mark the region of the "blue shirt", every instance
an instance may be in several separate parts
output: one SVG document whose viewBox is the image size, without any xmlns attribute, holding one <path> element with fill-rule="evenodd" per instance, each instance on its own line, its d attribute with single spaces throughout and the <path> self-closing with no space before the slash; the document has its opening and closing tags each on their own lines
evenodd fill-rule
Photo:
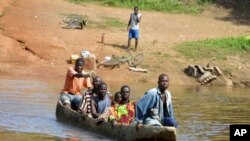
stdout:
<svg viewBox="0 0 250 141">
<path fill-rule="evenodd" d="M 136 121 L 140 123 L 141 123 L 149 117 L 152 117 L 151 111 L 153 110 L 151 109 L 157 109 L 158 112 L 156 113 L 159 118 L 160 122 L 163 123 L 164 118 L 164 113 L 166 113 L 165 115 L 168 115 L 168 117 L 174 117 L 173 111 L 173 107 L 171 99 L 171 94 L 167 89 L 164 94 L 166 95 L 166 106 L 164 109 L 164 105 L 161 99 L 161 93 L 159 89 L 160 88 L 153 88 L 144 94 L 144 96 L 137 102 L 136 107 Z M 165 112 L 164 110 L 165 108 Z"/>
</svg>

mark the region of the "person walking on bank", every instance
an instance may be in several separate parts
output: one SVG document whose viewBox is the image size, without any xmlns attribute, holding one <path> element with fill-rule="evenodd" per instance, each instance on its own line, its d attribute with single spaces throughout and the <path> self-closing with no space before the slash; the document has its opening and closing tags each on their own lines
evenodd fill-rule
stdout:
<svg viewBox="0 0 250 141">
<path fill-rule="evenodd" d="M 127 49 L 129 52 L 131 44 L 131 39 L 134 38 L 135 38 L 135 47 L 134 51 L 138 50 L 137 49 L 139 37 L 139 24 L 141 20 L 142 16 L 139 12 L 139 9 L 136 5 L 134 8 L 134 13 L 131 13 L 127 28 L 128 32 L 128 47 Z"/>
<path fill-rule="evenodd" d="M 173 111 L 173 107 L 171 98 L 171 94 L 167 89 L 169 85 L 169 79 L 167 75 L 168 74 L 161 74 L 158 78 L 158 85 L 157 87 L 152 89 L 145 93 L 143 97 L 137 102 L 136 109 L 136 121 L 137 123 L 136 128 L 139 129 L 139 128 L 142 124 L 146 125 L 157 126 L 172 126 L 177 127 L 177 123 L 174 117 Z"/>
</svg>

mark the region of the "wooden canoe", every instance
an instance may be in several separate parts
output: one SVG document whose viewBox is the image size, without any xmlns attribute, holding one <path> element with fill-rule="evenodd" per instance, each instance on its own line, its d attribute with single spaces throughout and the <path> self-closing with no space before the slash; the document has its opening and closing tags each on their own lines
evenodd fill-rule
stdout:
<svg viewBox="0 0 250 141">
<path fill-rule="evenodd" d="M 96 133 L 121 141 L 176 141 L 176 128 L 172 127 L 165 127 L 145 126 L 141 126 L 138 132 L 136 129 L 134 124 L 129 126 L 120 124 L 113 125 L 112 127 L 111 123 L 107 122 L 103 122 L 102 124 L 98 125 L 96 124 L 96 120 L 88 117 L 83 118 L 80 113 L 77 112 L 71 109 L 69 109 L 62 105 L 62 104 L 59 99 L 57 104 L 56 111 L 56 116 L 58 121 L 70 124 L 88 130 L 90 130 Z"/>
</svg>

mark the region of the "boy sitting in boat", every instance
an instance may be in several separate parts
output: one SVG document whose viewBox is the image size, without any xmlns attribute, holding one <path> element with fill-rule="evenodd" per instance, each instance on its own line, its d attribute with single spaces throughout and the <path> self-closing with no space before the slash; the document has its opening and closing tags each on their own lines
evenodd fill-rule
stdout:
<svg viewBox="0 0 250 141">
<path fill-rule="evenodd" d="M 86 116 L 87 114 L 88 117 L 92 117 L 91 112 L 91 98 L 97 94 L 98 92 L 98 85 L 102 82 L 102 78 L 99 76 L 97 76 L 93 78 L 93 83 L 92 81 L 93 88 L 84 92 L 80 107 L 79 108 L 79 109 L 82 113 L 83 116 Z"/>
<path fill-rule="evenodd" d="M 75 107 L 74 109 L 78 109 L 79 106 L 82 98 L 81 90 L 85 88 L 90 89 L 92 87 L 90 79 L 91 74 L 87 73 L 83 70 L 85 63 L 83 58 L 80 58 L 76 60 L 75 67 L 69 67 L 67 73 L 65 80 L 65 84 L 63 89 L 61 93 L 60 99 L 64 105 L 68 108 Z"/>
<path fill-rule="evenodd" d="M 143 124 L 147 125 L 156 126 L 172 126 L 176 127 L 178 125 L 177 124 L 174 118 L 172 101 L 171 100 L 171 94 L 167 89 L 169 85 L 169 79 L 167 75 L 168 74 L 161 74 L 158 78 L 158 87 L 152 89 L 145 93 L 143 97 L 137 102 L 136 109 L 136 116 L 137 126 L 136 124 L 137 130 Z"/>
<path fill-rule="evenodd" d="M 122 100 L 122 97 L 120 91 L 119 91 L 117 92 L 116 92 L 114 96 L 114 100 L 112 101 L 111 105 L 104 113 L 99 116 L 97 120 L 97 124 L 99 124 L 103 122 L 104 121 L 110 121 L 116 118 L 114 116 L 110 116 L 110 114 L 112 114 L 115 110 L 115 109 L 119 104 Z"/>
<path fill-rule="evenodd" d="M 97 118 L 107 110 L 108 110 L 108 109 L 111 105 L 111 100 L 108 93 L 107 88 L 107 87 L 106 83 L 102 82 L 98 85 L 98 90 L 97 95 L 93 96 L 91 100 L 91 113 L 93 118 Z"/>
</svg>

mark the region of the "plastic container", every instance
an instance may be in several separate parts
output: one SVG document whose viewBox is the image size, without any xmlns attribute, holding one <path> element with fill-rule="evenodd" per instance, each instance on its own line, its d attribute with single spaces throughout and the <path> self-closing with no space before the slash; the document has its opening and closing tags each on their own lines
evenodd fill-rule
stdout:
<svg viewBox="0 0 250 141">
<path fill-rule="evenodd" d="M 75 54 L 71 54 L 70 59 L 71 63 L 74 64 L 75 64 L 76 61 L 79 57 L 79 55 Z"/>
<path fill-rule="evenodd" d="M 104 60 L 107 61 L 111 60 L 111 57 L 109 56 L 105 56 Z"/>
<path fill-rule="evenodd" d="M 84 50 L 83 52 L 82 50 L 80 54 L 82 58 L 84 58 L 89 57 L 90 53 L 89 51 Z"/>
</svg>

